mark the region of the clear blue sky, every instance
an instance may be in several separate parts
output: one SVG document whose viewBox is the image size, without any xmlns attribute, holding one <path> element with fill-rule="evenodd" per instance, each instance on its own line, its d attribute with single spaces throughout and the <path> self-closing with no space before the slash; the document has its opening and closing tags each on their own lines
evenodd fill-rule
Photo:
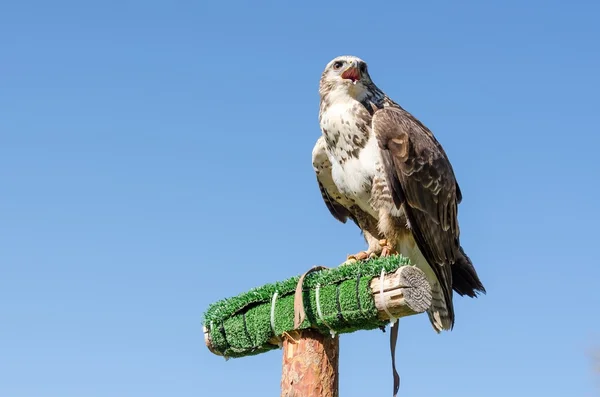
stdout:
<svg viewBox="0 0 600 397">
<path fill-rule="evenodd" d="M 335 222 L 321 200 L 310 163 L 312 146 L 318 137 L 318 81 L 324 65 L 336 55 L 353 54 L 367 60 L 374 82 L 432 129 L 452 160 L 464 197 L 459 212 L 463 242 L 489 292 L 480 299 L 457 298 L 455 331 L 436 336 L 424 315 L 402 320 L 397 356 L 403 396 L 594 396 L 597 392 L 589 351 L 600 344 L 598 229 L 600 187 L 599 146 L 600 5 L 591 1 L 399 2 L 386 6 L 376 2 L 285 2 L 119 1 L 56 1 L 5 1 L 0 8 L 0 397 L 193 396 L 279 396 L 281 352 L 225 362 L 205 349 L 200 320 L 208 304 L 259 285 L 297 275 L 316 263 L 332 267 L 365 245 L 356 227 Z M 387 333 L 372 331 L 341 337 L 341 396 L 392 395 Z"/>
</svg>

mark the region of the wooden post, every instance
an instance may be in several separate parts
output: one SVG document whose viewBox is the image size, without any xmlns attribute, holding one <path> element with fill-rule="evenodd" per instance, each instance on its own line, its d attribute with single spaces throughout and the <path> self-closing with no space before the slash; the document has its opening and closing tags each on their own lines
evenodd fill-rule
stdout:
<svg viewBox="0 0 600 397">
<path fill-rule="evenodd" d="M 281 397 L 339 397 L 338 385 L 339 379 L 338 369 L 339 357 L 339 334 L 334 337 L 324 335 L 313 329 L 287 331 L 283 336 L 283 359 L 281 385 Z M 431 304 L 431 289 L 424 273 L 415 266 L 404 266 L 399 268 L 393 273 L 385 274 L 383 278 L 377 276 L 371 280 L 370 287 L 378 314 L 378 318 L 385 320 L 390 319 L 390 315 L 397 318 L 413 315 L 426 311 Z M 205 344 L 214 353 L 220 355 L 219 351 L 213 350 L 209 330 L 204 326 Z M 278 345 L 279 339 L 275 336 L 268 342 L 274 345 Z"/>
<path fill-rule="evenodd" d="M 339 358 L 339 336 L 324 335 L 315 330 L 308 329 L 299 331 L 292 331 L 285 336 L 283 342 L 283 366 L 281 384 L 281 397 L 339 397 L 339 374 L 338 370 Z"/>
<path fill-rule="evenodd" d="M 283 339 L 283 364 L 281 384 L 281 397 L 339 397 L 339 375 L 338 371 L 339 359 L 339 335 L 332 337 L 311 329 L 288 332 Z M 377 277 L 372 280 L 370 286 L 378 312 L 378 317 L 385 320 L 391 314 L 397 318 L 417 314 L 427 310 L 431 303 L 431 294 L 430 287 L 423 272 L 414 266 L 405 266 L 393 273 L 385 275 L 383 279 Z"/>
</svg>

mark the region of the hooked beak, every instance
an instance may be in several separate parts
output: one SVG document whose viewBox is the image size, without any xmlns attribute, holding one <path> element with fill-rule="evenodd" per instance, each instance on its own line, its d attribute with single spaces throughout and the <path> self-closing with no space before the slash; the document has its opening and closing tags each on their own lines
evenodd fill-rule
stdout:
<svg viewBox="0 0 600 397">
<path fill-rule="evenodd" d="M 359 69 L 356 65 L 352 65 L 346 69 L 341 75 L 342 78 L 351 80 L 354 84 L 355 82 L 361 79 L 361 74 Z"/>
</svg>

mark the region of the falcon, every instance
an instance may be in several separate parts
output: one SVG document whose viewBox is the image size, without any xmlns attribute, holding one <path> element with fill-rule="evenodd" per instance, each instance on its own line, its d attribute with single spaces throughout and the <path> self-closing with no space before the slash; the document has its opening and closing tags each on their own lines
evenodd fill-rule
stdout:
<svg viewBox="0 0 600 397">
<path fill-rule="evenodd" d="M 321 75 L 319 90 L 320 96 L 319 122 L 322 133 L 312 151 L 312 162 L 321 194 L 327 207 L 335 219 L 343 223 L 350 219 L 360 228 L 368 245 L 367 249 L 347 258 L 359 261 L 374 257 L 400 253 L 423 271 L 432 287 L 432 304 L 427 313 L 435 331 L 451 330 L 454 325 L 453 291 L 462 296 L 476 297 L 478 293 L 487 293 L 471 261 L 461 246 L 457 214 L 462 195 L 452 167 L 444 150 L 431 131 L 416 118 L 391 99 L 372 82 L 366 63 L 357 56 L 340 56 L 330 61 Z"/>
</svg>

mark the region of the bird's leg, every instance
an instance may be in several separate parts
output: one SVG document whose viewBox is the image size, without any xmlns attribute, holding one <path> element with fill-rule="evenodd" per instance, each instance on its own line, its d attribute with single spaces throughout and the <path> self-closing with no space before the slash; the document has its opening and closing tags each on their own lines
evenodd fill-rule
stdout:
<svg viewBox="0 0 600 397">
<path fill-rule="evenodd" d="M 381 246 L 381 252 L 380 256 L 383 257 L 397 255 L 398 253 L 393 245 L 386 239 L 379 240 L 379 242 Z"/>
<path fill-rule="evenodd" d="M 380 231 L 386 238 L 379 240 L 379 243 L 382 248 L 381 257 L 396 255 L 398 253 L 395 247 L 400 240 L 399 239 L 398 230 L 404 230 L 400 224 L 400 218 L 392 216 L 383 206 L 379 212 L 379 216 L 378 227 Z"/>
</svg>

